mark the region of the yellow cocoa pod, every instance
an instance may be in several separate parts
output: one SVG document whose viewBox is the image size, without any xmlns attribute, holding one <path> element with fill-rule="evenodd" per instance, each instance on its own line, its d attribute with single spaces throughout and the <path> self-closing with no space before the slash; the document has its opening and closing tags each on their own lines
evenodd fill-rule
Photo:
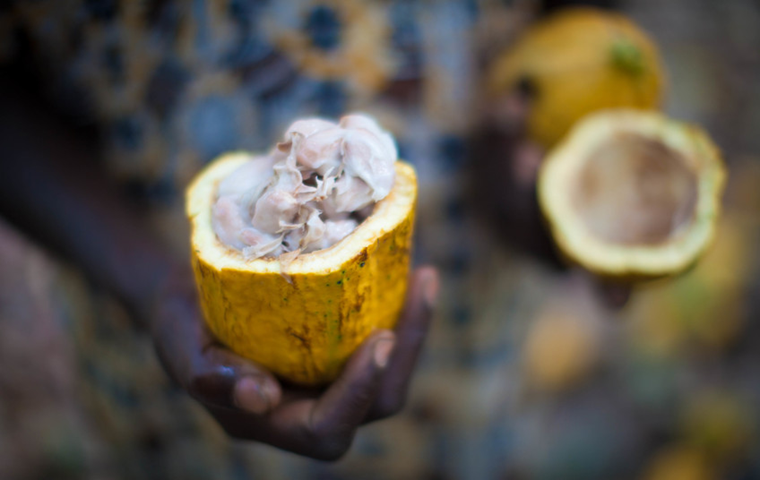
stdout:
<svg viewBox="0 0 760 480">
<path fill-rule="evenodd" d="M 659 107 L 663 95 L 665 75 L 657 48 L 644 32 L 623 15 L 585 7 L 564 9 L 533 25 L 516 43 L 494 62 L 487 79 L 490 95 L 499 95 L 519 89 L 528 90 L 531 106 L 527 123 L 527 132 L 530 138 L 547 148 L 552 147 L 568 132 L 575 122 L 591 112 L 607 108 L 622 108 L 655 109 Z"/>
<path fill-rule="evenodd" d="M 396 161 L 396 179 L 390 194 L 375 205 L 373 213 L 348 236 L 330 248 L 300 255 L 284 267 L 277 258 L 244 259 L 241 253 L 220 243 L 212 227 L 211 212 L 219 182 L 251 157 L 249 153 L 239 152 L 225 155 L 213 162 L 198 175 L 186 191 L 186 212 L 191 224 L 191 256 L 201 305 L 208 327 L 218 339 L 236 353 L 265 367 L 286 381 L 307 386 L 323 385 L 335 379 L 353 350 L 375 329 L 394 327 L 404 303 L 409 265 L 417 191 L 416 176 L 412 166 Z"/>
<path fill-rule="evenodd" d="M 609 110 L 592 114 L 576 125 L 569 135 L 546 157 L 539 171 L 537 188 L 540 205 L 560 252 L 568 259 L 601 276 L 624 280 L 640 280 L 674 275 L 689 268 L 701 257 L 713 240 L 721 207 L 721 200 L 727 174 L 718 149 L 704 131 L 694 126 L 672 120 L 658 113 L 633 110 Z"/>
</svg>

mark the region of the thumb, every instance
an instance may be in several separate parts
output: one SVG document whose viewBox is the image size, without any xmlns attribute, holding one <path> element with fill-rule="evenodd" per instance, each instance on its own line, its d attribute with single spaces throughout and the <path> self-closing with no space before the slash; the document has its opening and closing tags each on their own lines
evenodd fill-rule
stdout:
<svg viewBox="0 0 760 480">
<path fill-rule="evenodd" d="M 193 294 L 168 296 L 158 305 L 156 319 L 152 329 L 157 352 L 160 360 L 171 377 L 194 398 L 205 405 L 244 410 L 256 414 L 265 413 L 279 404 L 282 394 L 280 385 L 271 373 L 259 365 L 233 353 L 217 342 L 205 326 Z"/>
</svg>

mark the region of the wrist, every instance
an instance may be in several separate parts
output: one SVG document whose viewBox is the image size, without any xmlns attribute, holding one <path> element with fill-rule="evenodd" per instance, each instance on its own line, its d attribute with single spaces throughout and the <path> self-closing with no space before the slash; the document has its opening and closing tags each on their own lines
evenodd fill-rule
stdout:
<svg viewBox="0 0 760 480">
<path fill-rule="evenodd" d="M 132 249 L 128 252 L 116 253 L 118 259 L 115 263 L 113 282 L 114 291 L 124 303 L 138 326 L 150 329 L 150 320 L 157 300 L 162 296 L 171 278 L 178 276 L 178 272 L 190 270 L 178 262 L 171 259 L 170 255 L 159 248 L 152 245 Z"/>
</svg>

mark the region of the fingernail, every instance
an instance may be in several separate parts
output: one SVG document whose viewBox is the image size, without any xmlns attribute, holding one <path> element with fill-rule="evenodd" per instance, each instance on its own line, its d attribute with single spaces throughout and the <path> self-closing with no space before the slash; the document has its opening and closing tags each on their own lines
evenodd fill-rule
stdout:
<svg viewBox="0 0 760 480">
<path fill-rule="evenodd" d="M 249 377 L 244 377 L 236 383 L 234 391 L 234 401 L 235 405 L 244 410 L 257 414 L 265 413 L 269 409 L 271 402 L 267 395 L 266 386 L 267 380 L 262 380 Z"/>
<path fill-rule="evenodd" d="M 439 288 L 439 280 L 437 272 L 431 270 L 427 275 L 423 288 L 423 293 L 425 301 L 428 307 L 432 308 L 436 306 Z"/>
<path fill-rule="evenodd" d="M 374 348 L 374 360 L 376 365 L 380 368 L 385 368 L 389 360 L 395 345 L 395 338 L 382 338 L 377 340 Z"/>
</svg>

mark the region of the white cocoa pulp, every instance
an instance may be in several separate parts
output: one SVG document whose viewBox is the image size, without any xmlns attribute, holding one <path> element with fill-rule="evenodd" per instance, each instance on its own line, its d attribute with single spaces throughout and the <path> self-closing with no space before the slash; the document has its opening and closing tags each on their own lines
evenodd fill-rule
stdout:
<svg viewBox="0 0 760 480">
<path fill-rule="evenodd" d="M 337 124 L 321 119 L 298 120 L 289 127 L 282 142 L 277 144 L 268 155 L 256 156 L 235 170 L 219 184 L 216 200 L 212 208 L 212 226 L 220 241 L 232 248 L 240 250 L 247 259 L 275 257 L 288 252 L 306 253 L 330 247 L 350 234 L 375 203 L 386 197 L 392 188 L 395 177 L 394 163 L 397 159 L 397 151 L 392 137 L 367 116 L 354 114 L 343 117 Z"/>
</svg>

